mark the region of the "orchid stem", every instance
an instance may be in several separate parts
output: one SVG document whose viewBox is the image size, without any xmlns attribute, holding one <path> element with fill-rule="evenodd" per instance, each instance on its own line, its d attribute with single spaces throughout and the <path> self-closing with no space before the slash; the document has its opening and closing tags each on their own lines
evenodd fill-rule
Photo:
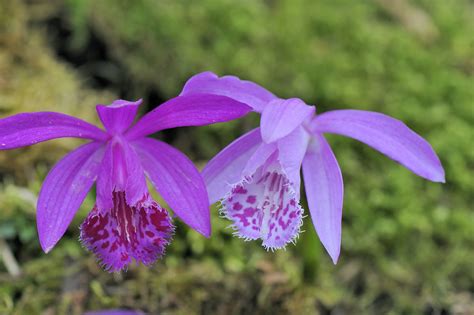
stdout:
<svg viewBox="0 0 474 315">
<path fill-rule="evenodd" d="M 2 258 L 5 266 L 10 275 L 14 276 L 12 277 L 17 277 L 21 274 L 21 270 L 11 250 L 6 241 L 2 238 L 0 238 L 0 255 Z"/>
</svg>

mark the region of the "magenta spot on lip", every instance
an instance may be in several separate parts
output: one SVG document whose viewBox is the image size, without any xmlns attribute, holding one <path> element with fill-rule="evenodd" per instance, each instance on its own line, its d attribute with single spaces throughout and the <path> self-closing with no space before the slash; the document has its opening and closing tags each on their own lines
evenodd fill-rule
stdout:
<svg viewBox="0 0 474 315">
<path fill-rule="evenodd" d="M 256 202 L 256 196 L 254 195 L 249 195 L 246 200 L 248 202 L 246 203 L 253 204 Z"/>
<path fill-rule="evenodd" d="M 247 191 L 244 187 L 239 185 L 240 186 L 236 186 L 233 190 L 232 192 L 235 194 L 246 194 L 247 192 Z"/>
<path fill-rule="evenodd" d="M 240 202 L 235 202 L 233 205 L 233 210 L 241 210 L 243 208 L 242 204 L 238 203 Z"/>
<path fill-rule="evenodd" d="M 250 207 L 248 209 L 247 207 L 244 211 L 244 215 L 248 216 L 252 216 L 256 213 L 257 209 Z"/>
</svg>

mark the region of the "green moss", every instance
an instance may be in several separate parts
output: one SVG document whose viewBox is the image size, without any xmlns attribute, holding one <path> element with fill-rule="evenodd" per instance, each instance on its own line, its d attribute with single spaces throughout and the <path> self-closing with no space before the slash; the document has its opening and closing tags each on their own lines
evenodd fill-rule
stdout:
<svg viewBox="0 0 474 315">
<path fill-rule="evenodd" d="M 213 209 L 213 237 L 208 241 L 179 223 L 175 240 L 169 248 L 167 257 L 152 268 L 134 267 L 121 276 L 107 274 L 99 269 L 93 256 L 80 248 L 77 227 L 94 201 L 90 196 L 64 238 L 51 254 L 42 255 L 34 236 L 34 211 L 27 196 L 35 196 L 50 164 L 73 143 L 56 141 L 36 148 L 0 154 L 0 173 L 10 175 L 0 188 L 0 234 L 7 238 L 24 270 L 23 278 L 13 280 L 0 268 L 0 312 L 20 314 L 46 312 L 80 314 L 83 310 L 121 307 L 138 308 L 152 313 L 187 314 L 353 313 L 374 314 L 469 313 L 474 311 L 472 262 L 474 241 L 472 204 L 474 152 L 471 148 L 473 136 L 473 43 L 469 1 L 422 0 L 403 3 L 403 10 L 387 1 L 342 1 L 285 0 L 271 1 L 90 1 L 70 0 L 45 11 L 63 21 L 71 30 L 73 36 L 67 39 L 70 50 L 79 53 L 93 34 L 103 42 L 109 54 L 107 62 L 120 67 L 127 82 L 126 96 L 132 99 L 155 93 L 164 99 L 177 95 L 188 76 L 200 71 L 211 70 L 221 74 L 233 74 L 258 82 L 282 97 L 297 96 L 318 107 L 318 113 L 340 107 L 380 111 L 400 119 L 429 140 L 438 153 L 446 169 L 447 183 L 443 185 L 426 182 L 360 143 L 334 136 L 328 137 L 340 162 L 345 181 L 345 197 L 342 254 L 338 266 L 333 266 L 320 244 L 308 218 L 298 244 L 278 253 L 267 253 L 255 242 L 244 242 L 233 237 L 226 221 Z M 0 109 L 3 115 L 29 110 L 59 110 L 94 121 L 94 103 L 110 101 L 110 95 L 87 89 L 77 70 L 57 59 L 45 39 L 49 35 L 27 25 L 39 7 L 2 2 L 0 6 L 0 49 Z M 237 122 L 207 127 L 165 132 L 164 136 L 201 165 L 237 136 L 257 125 L 258 117 L 254 115 Z"/>
<path fill-rule="evenodd" d="M 29 26 L 32 21 L 27 7 L 20 1 L 7 2 L 0 3 L 0 114 L 4 116 L 20 112 L 37 111 L 58 111 L 79 117 L 93 122 L 97 121 L 94 108 L 95 104 L 110 102 L 113 98 L 112 93 L 105 91 L 94 91 L 86 87 L 84 80 L 77 75 L 74 68 L 58 60 L 46 41 L 43 32 Z M 56 160 L 66 151 L 63 149 L 75 147 L 80 142 L 68 140 L 58 140 L 20 151 L 0 152 L 0 172 L 14 172 L 15 178 L 25 181 L 30 175 L 36 162 L 51 162 Z"/>
</svg>

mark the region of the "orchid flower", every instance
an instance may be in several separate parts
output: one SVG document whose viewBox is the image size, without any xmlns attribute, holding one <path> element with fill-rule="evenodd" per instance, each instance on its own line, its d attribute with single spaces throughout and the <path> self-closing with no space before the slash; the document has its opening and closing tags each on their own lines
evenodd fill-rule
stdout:
<svg viewBox="0 0 474 315">
<path fill-rule="evenodd" d="M 211 203 L 221 200 L 223 215 L 232 221 L 235 234 L 247 240 L 261 239 L 264 247 L 271 250 L 282 248 L 297 238 L 302 224 L 303 210 L 299 204 L 300 194 L 300 170 L 302 166 L 308 204 L 313 224 L 320 239 L 335 264 L 340 254 L 343 195 L 343 180 L 338 163 L 323 134 L 330 133 L 347 136 L 363 142 L 398 162 L 416 174 L 434 182 L 444 182 L 444 171 L 439 159 L 428 142 L 411 130 L 403 122 L 379 113 L 357 110 L 338 110 L 316 115 L 315 107 L 307 105 L 300 98 L 280 99 L 257 84 L 231 76 L 218 77 L 209 71 L 193 76 L 186 84 L 181 95 L 186 96 L 204 93 L 227 96 L 250 106 L 261 115 L 260 126 L 237 139 L 215 156 L 203 169 L 202 174 L 207 186 Z"/>
<path fill-rule="evenodd" d="M 22 113 L 0 120 L 0 150 L 17 148 L 56 138 L 73 137 L 91 140 L 68 154 L 54 166 L 47 176 L 40 191 L 37 206 L 37 225 L 40 243 L 43 250 L 48 253 L 62 237 L 92 186 L 96 182 L 96 204 L 80 227 L 80 237 L 84 245 L 96 255 L 107 270 L 116 271 L 124 269 L 133 259 L 148 266 L 162 256 L 174 230 L 169 213 L 151 198 L 147 188 L 145 174 L 177 216 L 189 226 L 206 237 L 211 233 L 209 205 L 205 184 L 199 172 L 188 158 L 178 150 L 165 143 L 145 136 L 161 130 L 184 126 L 197 126 L 226 121 L 240 117 L 250 110 L 248 106 L 227 97 L 207 94 L 198 94 L 189 96 L 181 96 L 171 99 L 146 115 L 133 125 L 141 100 L 133 102 L 118 99 L 109 106 L 97 105 L 96 109 L 105 131 L 80 119 L 59 113 L 49 112 Z"/>
</svg>

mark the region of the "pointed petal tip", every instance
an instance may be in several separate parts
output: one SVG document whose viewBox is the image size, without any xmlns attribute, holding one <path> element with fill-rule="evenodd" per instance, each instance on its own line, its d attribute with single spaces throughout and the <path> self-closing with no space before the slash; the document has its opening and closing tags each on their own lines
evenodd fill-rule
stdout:
<svg viewBox="0 0 474 315">
<path fill-rule="evenodd" d="M 446 181 L 445 176 L 445 172 L 442 166 L 438 166 L 440 167 L 437 167 L 429 173 L 428 174 L 420 175 L 423 178 L 428 180 L 432 182 L 439 183 L 443 183 L 443 185 Z"/>
<path fill-rule="evenodd" d="M 443 168 L 441 167 L 437 176 L 436 175 L 433 179 L 434 182 L 444 183 L 442 184 L 446 183 L 445 172 Z"/>
<path fill-rule="evenodd" d="M 433 179 L 433 180 L 431 181 L 440 183 L 445 184 L 446 182 L 446 180 L 444 174 L 438 177 Z"/>
<path fill-rule="evenodd" d="M 430 147 L 432 152 L 431 153 L 431 159 L 426 164 L 426 169 L 424 173 L 414 173 L 421 177 L 433 182 L 441 183 L 445 183 L 446 182 L 445 175 L 445 171 L 441 162 L 439 158 L 436 154 L 434 150 Z"/>
<path fill-rule="evenodd" d="M 42 249 L 45 254 L 48 254 L 56 245 L 59 241 L 59 239 L 55 241 L 47 237 L 50 235 L 50 234 L 45 231 L 38 226 L 37 228 L 38 232 L 38 237 L 41 249 Z"/>
<path fill-rule="evenodd" d="M 337 265 L 339 257 L 339 253 L 338 251 L 336 255 L 336 253 L 330 254 L 331 259 L 334 265 Z"/>
<path fill-rule="evenodd" d="M 200 227 L 196 227 L 190 226 L 192 229 L 203 236 L 208 239 L 210 238 L 212 233 L 210 228 L 204 228 L 204 229 Z"/>
<path fill-rule="evenodd" d="M 196 231 L 205 237 L 209 239 L 211 237 L 212 231 L 210 225 L 204 228 L 198 227 L 195 228 Z"/>
<path fill-rule="evenodd" d="M 336 245 L 330 246 L 332 245 L 327 246 L 323 242 L 323 245 L 325 248 L 331 260 L 334 265 L 337 265 L 340 255 L 341 247 L 339 243 L 339 246 L 334 246 Z"/>
<path fill-rule="evenodd" d="M 44 253 L 47 254 L 53 249 L 56 244 L 57 243 L 50 244 L 44 241 L 41 241 L 41 238 L 40 241 L 40 245 Z"/>
</svg>

